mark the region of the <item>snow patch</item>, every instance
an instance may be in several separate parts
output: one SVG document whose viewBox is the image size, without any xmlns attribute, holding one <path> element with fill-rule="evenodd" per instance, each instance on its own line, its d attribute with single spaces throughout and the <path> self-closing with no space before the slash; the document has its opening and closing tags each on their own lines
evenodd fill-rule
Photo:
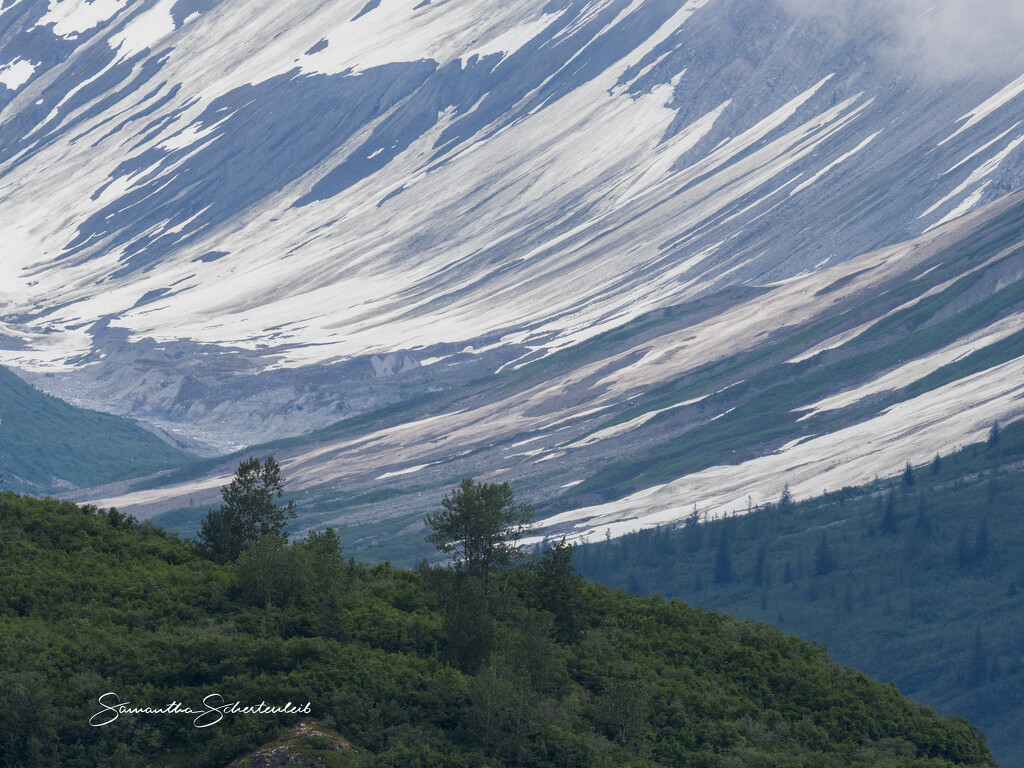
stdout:
<svg viewBox="0 0 1024 768">
<path fill-rule="evenodd" d="M 377 481 L 395 477 L 416 473 L 428 467 L 433 465 L 433 463 L 426 464 L 418 465 L 392 472 L 387 472 L 375 478 Z"/>
<path fill-rule="evenodd" d="M 869 144 L 878 136 L 880 132 L 875 132 L 869 136 L 856 147 L 838 158 L 821 170 L 816 173 L 813 177 L 795 187 L 789 194 L 790 197 L 811 186 L 822 177 L 849 158 L 858 153 Z"/>
<path fill-rule="evenodd" d="M 38 65 L 19 57 L 0 68 L 0 84 L 4 85 L 8 90 L 16 90 L 26 83 L 33 75 Z"/>
<path fill-rule="evenodd" d="M 53 25 L 53 35 L 67 39 L 93 28 L 111 18 L 127 5 L 127 0 L 94 0 L 90 3 L 86 0 L 50 0 L 47 12 L 36 24 L 37 27 Z"/>
<path fill-rule="evenodd" d="M 161 0 L 157 5 L 133 19 L 118 33 L 110 37 L 108 44 L 118 55 L 115 63 L 126 60 L 148 49 L 152 50 L 161 41 L 176 30 L 171 10 L 178 0 Z"/>
<path fill-rule="evenodd" d="M 827 397 L 811 405 L 796 410 L 809 411 L 798 420 L 802 421 L 824 412 L 840 409 L 856 403 L 870 396 L 900 389 L 917 381 L 945 366 L 955 362 L 985 347 L 998 342 L 1020 331 L 1024 326 L 1024 314 L 1016 314 L 1007 317 L 979 332 L 968 336 L 944 348 L 906 364 L 859 387 Z"/>
<path fill-rule="evenodd" d="M 660 414 L 700 402 L 713 394 L 711 393 L 682 402 L 663 408 L 650 411 L 632 419 L 597 431 L 592 434 L 575 441 L 563 447 L 567 448 L 578 448 L 590 446 L 607 439 L 619 436 L 642 426 Z"/>
<path fill-rule="evenodd" d="M 838 348 L 844 345 L 874 325 L 878 320 L 873 320 L 869 322 L 844 332 L 830 338 L 820 344 L 805 352 L 786 361 L 787 363 L 792 364 L 800 363 L 813 357 L 822 352 Z"/>
<path fill-rule="evenodd" d="M 541 428 L 542 432 L 578 419 L 587 417 L 608 409 L 612 407 L 611 405 L 603 405 L 572 414 L 552 422 Z"/>
<path fill-rule="evenodd" d="M 481 58 L 494 54 L 502 53 L 502 60 L 517 51 L 536 37 L 561 16 L 562 12 L 550 14 L 545 14 L 535 21 L 520 25 L 504 32 L 488 42 L 459 56 L 463 69 L 467 63 L 469 59 L 475 55 Z"/>
<path fill-rule="evenodd" d="M 691 513 L 694 503 L 711 518 L 746 512 L 748 495 L 755 505 L 777 499 L 785 481 L 797 499 L 820 494 L 824 489 L 866 484 L 876 476 L 891 476 L 900 470 L 908 458 L 913 465 L 926 464 L 936 452 L 946 454 L 963 444 L 984 440 L 993 421 L 1012 421 L 1024 414 L 1021 402 L 1024 391 L 1024 357 L 959 380 L 888 409 L 875 418 L 826 435 L 793 442 L 777 452 L 736 465 L 713 467 L 610 503 L 577 509 L 540 521 L 542 527 L 572 525 L 571 541 L 595 540 L 609 531 L 613 537 L 642 529 L 679 522 Z"/>
<path fill-rule="evenodd" d="M 927 216 L 949 201 L 961 194 L 966 190 L 994 172 L 1013 151 L 1024 142 L 1024 134 L 1011 141 L 1002 151 L 982 164 L 970 174 L 970 176 L 955 189 L 920 215 L 919 219 Z M 976 206 L 980 201 L 988 182 L 981 186 L 972 195 L 939 221 L 932 225 L 929 229 L 934 228 L 966 213 Z"/>
<path fill-rule="evenodd" d="M 1003 132 L 993 139 L 987 142 L 980 147 L 976 149 L 941 175 L 945 176 L 956 170 L 980 154 L 986 151 L 993 145 L 1000 141 L 1021 125 L 1019 121 L 1010 128 Z"/>
<path fill-rule="evenodd" d="M 992 181 L 986 181 L 982 186 L 977 189 L 967 198 L 945 216 L 927 229 L 932 229 L 940 226 L 968 213 L 980 203 L 985 191 Z"/>
<path fill-rule="evenodd" d="M 177 133 L 160 142 L 159 147 L 171 151 L 184 149 L 193 145 L 209 136 L 226 121 L 232 116 L 228 115 L 221 120 L 208 126 L 204 127 L 199 123 L 193 123 Z"/>
<path fill-rule="evenodd" d="M 418 361 L 421 367 L 429 366 L 446 359 L 451 355 L 445 356 L 424 358 Z"/>
</svg>

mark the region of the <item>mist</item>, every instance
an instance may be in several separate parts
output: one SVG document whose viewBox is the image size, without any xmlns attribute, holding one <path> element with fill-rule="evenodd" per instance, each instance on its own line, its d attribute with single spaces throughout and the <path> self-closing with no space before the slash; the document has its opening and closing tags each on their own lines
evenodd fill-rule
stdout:
<svg viewBox="0 0 1024 768">
<path fill-rule="evenodd" d="M 841 35 L 867 39 L 877 47 L 877 54 L 891 62 L 896 68 L 926 81 L 950 82 L 989 77 L 1019 76 L 1024 73 L 1024 0 L 781 0 L 782 5 L 795 15 L 817 17 Z"/>
</svg>

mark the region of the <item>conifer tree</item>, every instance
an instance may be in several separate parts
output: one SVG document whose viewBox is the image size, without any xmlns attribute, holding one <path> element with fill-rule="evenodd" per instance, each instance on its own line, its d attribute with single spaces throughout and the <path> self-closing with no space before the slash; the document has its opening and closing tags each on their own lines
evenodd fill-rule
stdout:
<svg viewBox="0 0 1024 768">
<path fill-rule="evenodd" d="M 753 573 L 753 586 L 760 587 L 764 586 L 766 580 L 765 576 L 766 566 L 766 551 L 764 545 L 760 544 L 757 551 Z"/>
<path fill-rule="evenodd" d="M 716 584 L 727 584 L 733 582 L 733 575 L 730 551 L 729 546 L 728 534 L 723 530 L 716 554 L 716 558 L 714 568 L 714 580 Z"/>
<path fill-rule="evenodd" d="M 967 684 L 972 687 L 977 686 L 984 682 L 987 676 L 988 666 L 988 655 L 985 645 L 980 627 L 977 627 L 968 663 L 967 672 Z"/>
<path fill-rule="evenodd" d="M 959 533 L 956 545 L 956 560 L 958 569 L 963 570 L 969 568 L 972 564 L 973 559 L 970 547 L 968 543 L 968 539 L 966 527 L 962 526 Z"/>
<path fill-rule="evenodd" d="M 905 486 L 912 487 L 915 483 L 915 478 L 913 468 L 909 460 L 908 459 L 903 470 L 902 479 Z"/>
<path fill-rule="evenodd" d="M 823 533 L 819 544 L 814 553 L 814 563 L 815 573 L 820 576 L 826 575 L 832 572 L 835 567 L 835 561 L 834 556 L 829 546 L 826 534 Z"/>
<path fill-rule="evenodd" d="M 988 435 L 987 444 L 989 448 L 995 447 L 999 443 L 1000 437 L 1000 430 L 999 421 L 993 423 Z"/>
<path fill-rule="evenodd" d="M 791 511 L 793 503 L 792 495 L 789 486 L 788 481 L 784 486 L 784 487 L 779 499 L 777 506 L 780 512 L 787 513 Z"/>
<path fill-rule="evenodd" d="M 895 510 L 895 494 L 891 489 L 886 498 L 882 521 L 880 527 L 880 532 L 885 535 L 891 535 L 898 532 L 898 522 Z"/>
<path fill-rule="evenodd" d="M 987 560 L 989 553 L 989 531 L 987 518 L 982 517 L 976 532 L 974 544 L 972 552 L 972 559 L 974 564 L 979 565 L 983 563 Z"/>
</svg>

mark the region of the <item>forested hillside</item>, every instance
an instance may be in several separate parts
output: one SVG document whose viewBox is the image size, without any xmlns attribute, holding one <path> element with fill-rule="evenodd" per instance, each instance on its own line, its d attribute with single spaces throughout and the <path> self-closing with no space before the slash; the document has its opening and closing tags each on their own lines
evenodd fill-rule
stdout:
<svg viewBox="0 0 1024 768">
<path fill-rule="evenodd" d="M 1024 765 L 1024 625 L 1022 619 L 1024 604 L 1024 527 L 1020 524 L 1024 492 L 1024 424 L 1017 422 L 1000 431 L 996 425 L 986 441 L 918 467 L 905 467 L 895 477 L 805 500 L 776 503 L 746 515 L 673 529 L 649 530 L 576 550 L 575 564 L 590 578 L 640 594 L 659 593 L 744 618 L 767 622 L 827 646 L 832 657 L 884 681 L 894 680 L 902 692 L 947 714 L 960 713 L 981 726 L 997 758 L 1009 765 Z"/>
<path fill-rule="evenodd" d="M 897 690 L 830 662 L 824 650 L 770 628 L 658 598 L 632 597 L 587 583 L 572 572 L 566 547 L 555 546 L 520 567 L 502 569 L 482 586 L 467 569 L 422 567 L 414 572 L 344 561 L 332 531 L 291 544 L 274 534 L 249 544 L 236 561 L 217 566 L 172 534 L 111 511 L 5 493 L 0 496 L 0 734 L 0 764 L 22 766 L 221 766 L 284 733 L 301 715 L 228 715 L 214 727 L 195 728 L 192 715 L 123 714 L 105 726 L 90 727 L 100 696 L 109 692 L 136 706 L 167 707 L 172 701 L 198 708 L 209 693 L 246 704 L 310 703 L 310 715 L 348 740 L 358 750 L 329 758 L 334 765 L 385 766 L 794 766 L 993 766 L 980 734 L 964 719 L 944 719 L 902 697 Z"/>
<path fill-rule="evenodd" d="M 165 467 L 189 457 L 131 420 L 75 407 L 30 386 L 5 368 L 0 367 L 0 463 L 6 488 L 39 494 L 105 483 L 136 476 Z"/>
</svg>

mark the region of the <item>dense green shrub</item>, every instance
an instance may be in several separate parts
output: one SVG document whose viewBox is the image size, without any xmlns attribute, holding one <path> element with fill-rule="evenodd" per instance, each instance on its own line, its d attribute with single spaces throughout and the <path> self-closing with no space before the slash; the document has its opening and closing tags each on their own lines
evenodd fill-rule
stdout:
<svg viewBox="0 0 1024 768">
<path fill-rule="evenodd" d="M 228 715 L 215 727 L 195 728 L 189 715 L 123 715 L 103 728 L 88 725 L 101 695 L 109 691 L 140 706 L 164 707 L 174 700 L 197 708 L 210 693 L 244 704 L 310 703 L 312 714 L 356 745 L 359 766 L 576 766 L 743 765 L 812 766 L 993 764 L 981 738 L 967 721 L 943 719 L 864 676 L 831 663 L 823 650 L 763 625 L 740 622 L 677 602 L 637 598 L 586 583 L 573 573 L 562 549 L 551 550 L 530 567 L 510 571 L 503 597 L 472 608 L 489 629 L 488 643 L 467 666 L 454 653 L 462 574 L 452 569 L 395 570 L 386 564 L 370 568 L 340 557 L 339 543 L 326 532 L 290 545 L 270 535 L 245 551 L 237 563 L 219 565 L 199 557 L 188 544 L 151 525 L 53 499 L 39 500 L 3 493 L 0 504 L 0 764 L 24 766 L 222 765 L 281 734 L 299 715 Z"/>
</svg>

